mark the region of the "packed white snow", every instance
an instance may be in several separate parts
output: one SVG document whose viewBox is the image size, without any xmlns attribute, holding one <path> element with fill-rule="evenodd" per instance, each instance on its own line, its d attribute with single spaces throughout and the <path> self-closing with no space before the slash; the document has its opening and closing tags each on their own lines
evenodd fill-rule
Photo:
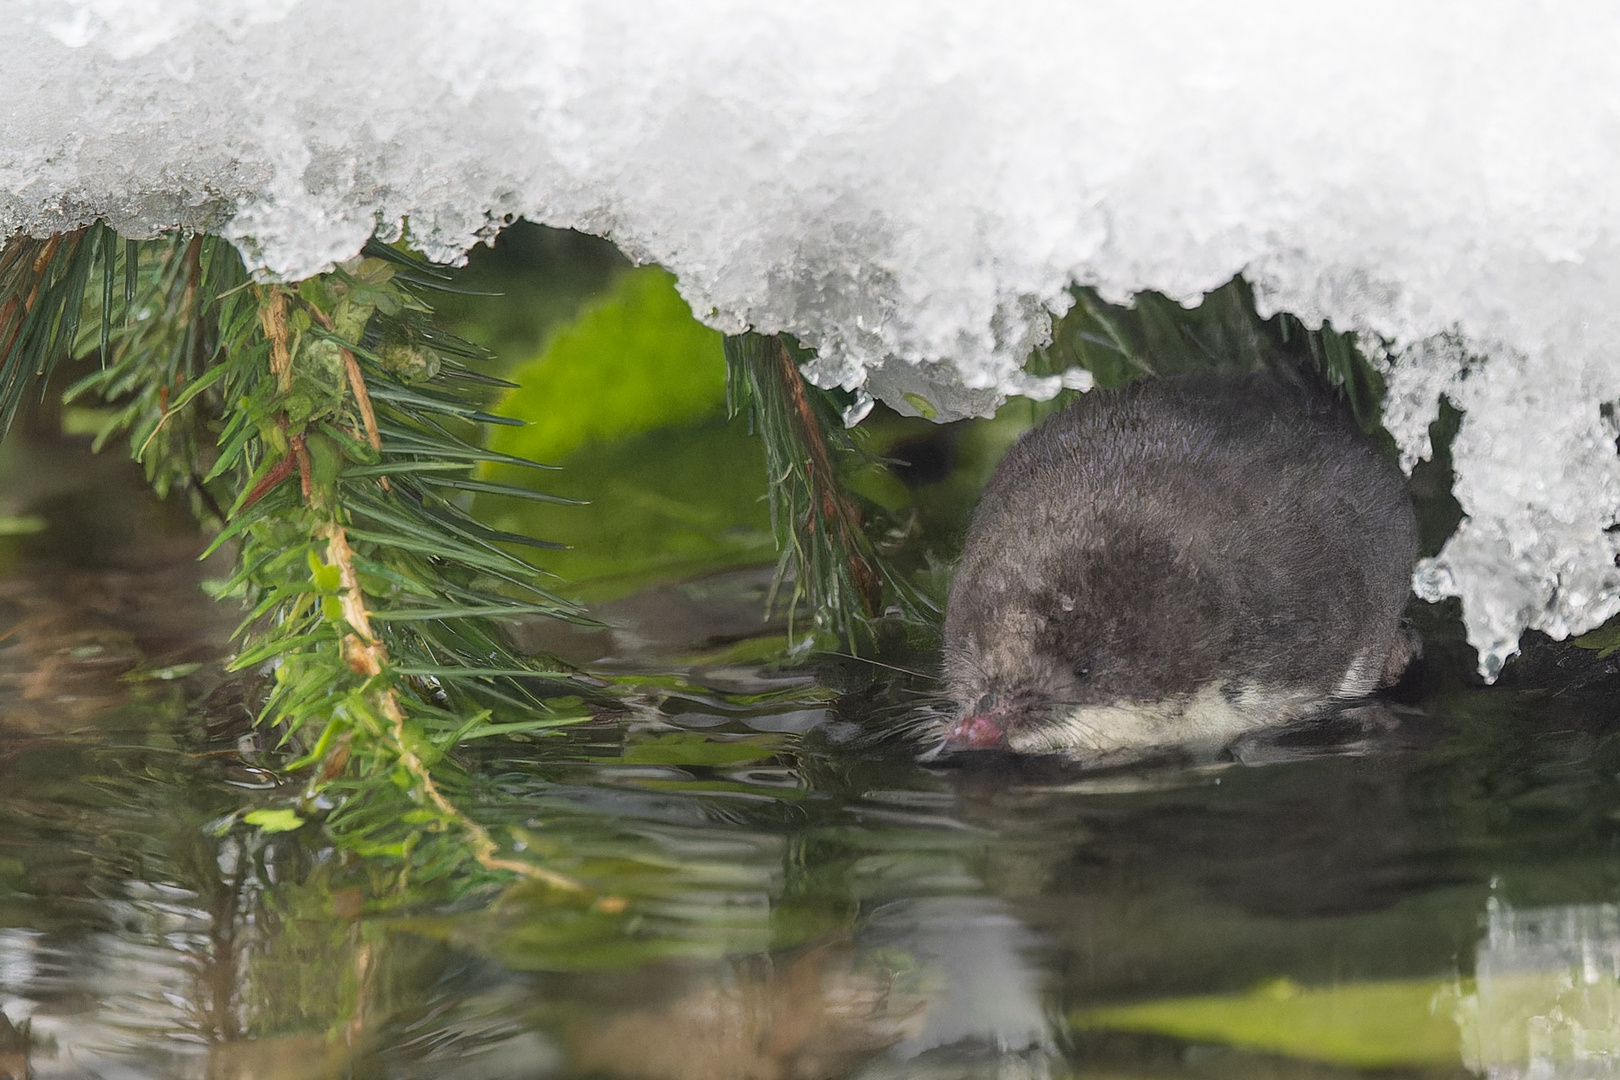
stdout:
<svg viewBox="0 0 1620 1080">
<path fill-rule="evenodd" d="M 1527 625 L 1561 636 L 1593 626 L 1620 607 L 1614 522 L 1620 478 L 1614 428 L 1599 407 L 1620 396 L 1620 7 L 1589 2 L 1163 2 L 600 0 L 5 0 L 0 5 L 0 228 L 47 232 L 103 216 L 128 234 L 202 225 L 231 237 L 263 273 L 298 278 L 354 253 L 372 230 L 409 232 L 431 256 L 452 260 L 515 214 L 609 237 L 633 257 L 670 267 L 698 315 L 722 330 L 790 331 L 819 351 L 810 376 L 942 418 L 989 411 L 1008 392 L 1050 396 L 1059 380 L 1026 377 L 1018 366 L 1080 281 L 1117 300 L 1153 288 L 1187 301 L 1243 272 L 1264 304 L 1392 345 L 1392 426 L 1407 455 L 1422 455 L 1440 393 L 1468 414 L 1454 452 L 1467 523 L 1416 579 L 1422 596 L 1460 595 L 1483 671 L 1494 674 Z"/>
</svg>

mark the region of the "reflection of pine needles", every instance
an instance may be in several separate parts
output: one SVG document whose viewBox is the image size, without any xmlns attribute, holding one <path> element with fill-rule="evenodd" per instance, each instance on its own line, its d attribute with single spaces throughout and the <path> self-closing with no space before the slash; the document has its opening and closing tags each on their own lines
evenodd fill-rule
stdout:
<svg viewBox="0 0 1620 1080">
<path fill-rule="evenodd" d="M 906 616 L 918 615 L 920 602 L 913 588 L 891 570 L 868 536 L 864 513 L 843 485 L 839 465 L 857 456 L 855 446 L 826 394 L 804 381 L 795 358 L 782 337 L 748 334 L 727 339 L 725 345 L 732 412 L 747 408 L 766 449 L 772 521 L 780 552 L 772 599 L 786 581 L 793 582 L 788 607 L 790 620 L 801 605 L 809 606 L 816 629 L 834 635 L 855 649 L 874 644 L 874 627 L 888 596 Z"/>
</svg>

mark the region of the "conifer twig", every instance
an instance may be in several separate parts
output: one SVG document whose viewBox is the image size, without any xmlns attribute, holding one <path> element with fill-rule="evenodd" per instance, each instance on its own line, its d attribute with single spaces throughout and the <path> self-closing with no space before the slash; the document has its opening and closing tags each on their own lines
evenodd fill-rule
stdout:
<svg viewBox="0 0 1620 1080">
<path fill-rule="evenodd" d="M 907 614 L 919 616 L 922 604 L 913 589 L 889 568 L 867 534 L 862 509 L 842 483 L 838 458 L 856 459 L 859 454 L 825 392 L 807 384 L 787 343 L 781 337 L 750 334 L 727 338 L 728 392 L 733 413 L 747 407 L 766 451 L 772 523 L 781 555 L 771 595 L 772 602 L 791 573 L 792 595 L 788 605 L 790 625 L 801 600 L 808 602 L 816 625 L 842 639 L 853 652 L 874 642 L 874 622 L 882 613 L 886 593 Z"/>
<path fill-rule="evenodd" d="M 423 795 L 441 815 L 455 822 L 469 838 L 474 859 L 487 869 L 508 871 L 568 892 L 586 892 L 585 886 L 572 878 L 525 861 L 498 857 L 498 846 L 486 830 L 447 799 L 432 778 L 430 770 L 412 748 L 406 733 L 406 714 L 395 686 L 385 686 L 376 692 L 377 709 L 390 726 L 390 733 L 399 761 Z M 334 518 L 326 527 L 330 564 L 338 567 L 343 618 L 351 630 L 343 639 L 343 654 L 353 670 L 370 680 L 383 675 L 388 656 L 385 646 L 375 637 L 344 528 Z"/>
<path fill-rule="evenodd" d="M 361 371 L 353 354 L 347 347 L 338 346 L 348 383 L 355 398 L 369 442 L 373 450 L 381 450 L 381 441 L 374 409 Z M 328 315 L 317 307 L 309 305 L 308 309 L 313 319 L 329 332 L 334 332 L 334 324 Z"/>
<path fill-rule="evenodd" d="M 259 291 L 259 305 L 258 312 L 261 325 L 271 348 L 270 363 L 279 391 L 283 394 L 290 392 L 292 362 L 288 342 L 286 319 L 287 300 L 285 292 L 280 286 L 272 285 Z"/>
<path fill-rule="evenodd" d="M 123 432 L 160 495 L 177 483 L 189 484 L 223 526 L 212 547 L 235 542 L 238 571 L 219 589 L 248 605 L 236 669 L 275 662 L 276 680 L 260 717 L 307 741 L 311 789 L 347 790 L 325 817 L 336 842 L 442 877 L 469 856 L 481 866 L 591 898 L 597 911 L 623 911 L 624 898 L 596 895 L 567 875 L 503 854 L 488 831 L 447 797 L 434 771 L 443 754 L 515 711 L 552 709 L 536 682 L 558 674 L 515 653 L 493 623 L 496 616 L 577 613 L 577 607 L 545 590 L 534 567 L 508 548 L 529 540 L 489 528 L 454 499 L 482 460 L 524 463 L 468 442 L 441 426 L 439 416 L 483 418 L 460 384 L 439 375 L 441 357 L 478 361 L 488 354 L 431 326 L 431 307 L 417 294 L 427 277 L 411 254 L 382 244 L 299 287 L 254 285 L 230 244 L 199 234 L 118 245 L 116 234 L 101 224 L 48 239 L 15 238 L 0 248 L 0 428 L 10 419 L 27 385 L 63 356 L 99 352 L 103 364 L 64 392 L 67 400 L 92 391 L 114 410 L 98 441 Z M 401 372 L 380 359 L 380 342 L 415 341 L 430 361 Z M 113 283 L 121 270 L 125 282 L 123 319 L 110 320 Z M 239 493 L 230 511 L 221 511 L 209 484 Z M 574 720 L 572 704 L 541 720 L 546 729 Z M 378 608 L 365 591 L 375 578 L 387 597 Z M 100 289 L 86 287 L 98 267 Z M 297 471 L 297 492 L 284 483 Z"/>
<path fill-rule="evenodd" d="M 767 348 L 778 371 L 777 376 L 791 403 L 799 440 L 805 451 L 805 473 L 811 488 L 811 505 L 803 510 L 806 517 L 800 528 L 812 528 L 808 516 L 820 511 L 823 527 L 830 524 L 836 531 L 837 539 L 852 578 L 856 584 L 858 597 L 868 618 L 875 618 L 881 609 L 882 583 L 862 550 L 864 538 L 859 513 L 843 490 L 831 460 L 826 440 L 808 399 L 805 381 L 781 337 L 774 336 L 767 339 Z"/>
<path fill-rule="evenodd" d="M 585 886 L 570 877 L 523 860 L 501 858 L 498 846 L 486 830 L 446 798 L 432 777 L 430 770 L 413 748 L 406 732 L 406 714 L 397 689 L 383 678 L 388 658 L 386 646 L 375 636 L 345 529 L 334 514 L 324 527 L 329 564 L 339 571 L 339 599 L 343 618 L 350 631 L 342 637 L 342 654 L 352 670 L 368 680 L 382 682 L 373 695 L 378 712 L 387 722 L 399 763 L 414 781 L 419 791 L 443 817 L 455 823 L 469 839 L 473 858 L 487 869 L 511 872 L 568 892 L 586 892 Z M 302 450 L 301 439 L 292 445 Z"/>
</svg>

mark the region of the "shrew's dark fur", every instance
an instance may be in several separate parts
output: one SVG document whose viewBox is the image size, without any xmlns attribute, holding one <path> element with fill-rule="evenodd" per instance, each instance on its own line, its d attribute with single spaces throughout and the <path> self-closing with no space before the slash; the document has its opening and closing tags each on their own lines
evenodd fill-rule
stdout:
<svg viewBox="0 0 1620 1080">
<path fill-rule="evenodd" d="M 1230 702 L 1330 700 L 1364 693 L 1398 676 L 1411 651 L 1398 630 L 1417 547 L 1416 526 L 1403 476 L 1361 431 L 1332 392 L 1309 381 L 1256 374 L 1181 377 L 1088 394 L 1029 433 L 1009 452 L 988 486 L 973 521 L 950 595 L 945 630 L 946 682 L 965 714 L 985 714 L 1018 750 L 1018 735 L 1084 707 L 1183 702 L 1212 687 Z M 1303 707 L 1294 704 L 1274 721 L 1296 720 Z"/>
</svg>

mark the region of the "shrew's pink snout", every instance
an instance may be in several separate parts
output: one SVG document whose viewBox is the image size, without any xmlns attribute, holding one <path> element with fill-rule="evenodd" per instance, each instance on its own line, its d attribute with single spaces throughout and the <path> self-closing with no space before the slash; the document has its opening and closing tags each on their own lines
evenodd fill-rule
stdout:
<svg viewBox="0 0 1620 1080">
<path fill-rule="evenodd" d="M 1004 729 L 988 713 L 976 713 L 964 717 L 951 726 L 944 735 L 947 747 L 955 749 L 990 749 L 1004 746 L 1006 738 Z"/>
</svg>

